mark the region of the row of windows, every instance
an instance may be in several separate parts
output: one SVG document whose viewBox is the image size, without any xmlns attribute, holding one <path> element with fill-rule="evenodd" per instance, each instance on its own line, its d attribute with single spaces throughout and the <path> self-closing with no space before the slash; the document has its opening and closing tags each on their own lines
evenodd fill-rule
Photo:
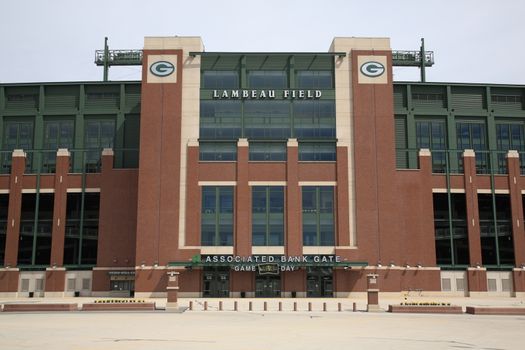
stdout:
<svg viewBox="0 0 525 350">
<path fill-rule="evenodd" d="M 449 149 L 449 142 L 445 120 L 436 120 L 419 120 L 415 121 L 416 143 L 416 149 L 429 148 L 432 152 L 433 172 L 445 172 L 448 164 L 449 170 L 463 172 L 462 155 L 464 149 L 473 149 L 476 153 L 476 165 L 478 173 L 489 173 L 492 169 L 499 173 L 506 173 L 507 169 L 506 154 L 507 150 L 516 150 L 520 152 L 525 152 L 525 128 L 522 122 L 508 123 L 497 123 L 495 133 L 496 152 L 490 153 L 487 127 L 484 122 L 468 121 L 459 121 L 455 123 L 456 143 L 457 154 L 452 155 L 445 151 Z M 398 167 L 407 166 L 408 158 L 398 152 Z M 522 170 L 525 170 L 525 162 L 521 158 Z M 398 130 L 397 135 L 403 134 Z"/>
<path fill-rule="evenodd" d="M 470 265 L 469 256 L 469 245 L 467 223 L 466 203 L 464 194 L 442 194 L 434 194 L 434 217 L 437 263 L 444 265 Z M 484 265 L 514 265 L 514 251 L 511 218 L 510 200 L 508 195 L 494 195 L 478 194 L 479 223 L 482 261 L 476 263 Z"/>
<path fill-rule="evenodd" d="M 500 103 L 501 104 L 521 104 L 522 100 L 522 95 L 491 95 L 491 101 L 496 104 Z M 446 97 L 446 93 L 412 93 L 412 100 L 425 101 L 444 101 Z"/>
<path fill-rule="evenodd" d="M 67 193 L 67 199 L 63 261 L 64 265 L 95 265 L 97 257 L 98 229 L 99 221 L 99 193 Z M 55 262 L 51 261 L 52 232 L 53 222 L 54 194 L 43 193 L 39 194 L 22 194 L 20 218 L 20 230 L 18 246 L 18 257 L 17 264 L 26 266 L 43 265 L 49 266 Z M 9 195 L 0 195 L 0 261 L 4 261 Z"/>
<path fill-rule="evenodd" d="M 247 83 L 247 88 L 258 89 L 285 89 L 290 88 L 288 72 L 281 70 L 273 70 L 257 71 L 247 71 L 246 77 Z M 302 71 L 300 70 L 295 72 L 295 88 L 304 89 L 333 89 L 334 85 L 333 71 L 329 70 L 315 71 Z M 202 83 L 201 87 L 204 89 L 237 89 L 241 87 L 240 80 L 240 75 L 239 71 L 233 70 L 228 71 L 202 71 Z"/>
<path fill-rule="evenodd" d="M 236 139 L 240 138 L 261 139 L 312 138 L 336 138 L 335 102 L 327 100 L 305 101 L 261 101 L 232 101 L 202 100 L 200 106 L 200 139 Z"/>
<path fill-rule="evenodd" d="M 285 218 L 285 202 L 284 187 L 280 186 L 252 187 L 252 246 L 284 246 Z M 234 216 L 234 188 L 226 186 L 215 187 L 206 185 L 202 190 L 201 223 L 201 245 L 206 246 L 233 246 Z M 303 246 L 334 246 L 334 188 L 326 186 L 304 186 L 302 190 L 302 222 Z"/>
<path fill-rule="evenodd" d="M 287 157 L 287 147 L 285 142 L 250 142 L 249 147 L 249 161 L 286 161 Z M 336 161 L 336 144 L 331 142 L 315 143 L 317 142 L 299 142 L 298 153 L 298 161 Z M 200 142 L 199 149 L 201 161 L 237 161 L 237 144 L 234 142 Z"/>
</svg>

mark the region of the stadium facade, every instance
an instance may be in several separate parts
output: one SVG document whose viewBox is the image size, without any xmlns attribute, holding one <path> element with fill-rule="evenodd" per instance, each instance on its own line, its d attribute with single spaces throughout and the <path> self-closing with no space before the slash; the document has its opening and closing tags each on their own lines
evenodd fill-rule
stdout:
<svg viewBox="0 0 525 350">
<path fill-rule="evenodd" d="M 393 82 L 392 48 L 387 38 L 334 38 L 328 52 L 303 53 L 291 52 L 274 53 L 206 52 L 199 37 L 147 37 L 142 52 L 142 81 L 0 84 L 1 171 L 0 178 L 0 296 L 128 295 L 165 297 L 168 271 L 180 271 L 180 297 L 344 297 L 366 291 L 366 274 L 378 273 L 382 292 L 419 291 L 463 295 L 493 294 L 515 296 L 525 292 L 524 180 L 525 124 L 525 86 L 485 84 Z"/>
</svg>

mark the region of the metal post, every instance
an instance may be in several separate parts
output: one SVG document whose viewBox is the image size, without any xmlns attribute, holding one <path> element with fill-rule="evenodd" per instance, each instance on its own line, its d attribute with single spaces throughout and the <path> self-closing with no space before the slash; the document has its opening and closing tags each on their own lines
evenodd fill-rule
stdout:
<svg viewBox="0 0 525 350">
<path fill-rule="evenodd" d="M 424 38 L 421 38 L 420 58 L 421 60 L 420 70 L 421 76 L 421 82 L 426 82 L 425 69 L 425 55 Z"/>
<path fill-rule="evenodd" d="M 310 302 L 308 302 L 308 311 L 311 312 L 312 310 L 312 303 Z"/>
<path fill-rule="evenodd" d="M 342 310 L 342 305 L 339 301 L 338 306 L 338 312 L 341 312 Z"/>
<path fill-rule="evenodd" d="M 357 307 L 356 302 L 353 302 L 353 312 L 356 312 L 357 311 Z"/>
<path fill-rule="evenodd" d="M 297 302 L 294 302 L 293 307 L 294 307 L 293 311 L 297 311 Z"/>
<path fill-rule="evenodd" d="M 108 39 L 109 38 L 105 37 L 104 52 L 104 66 L 103 81 L 106 82 L 108 81 L 109 60 L 109 48 L 107 43 Z"/>
<path fill-rule="evenodd" d="M 323 311 L 326 312 L 327 310 L 327 303 L 325 302 L 323 302 Z"/>
<path fill-rule="evenodd" d="M 193 309 L 193 301 L 190 301 L 189 304 L 189 310 L 192 311 Z"/>
<path fill-rule="evenodd" d="M 277 310 L 282 311 L 282 302 L 279 302 L 278 305 L 278 306 L 279 309 Z"/>
<path fill-rule="evenodd" d="M 236 301 L 234 301 L 234 311 L 238 311 L 238 302 Z"/>
<path fill-rule="evenodd" d="M 249 311 L 252 311 L 253 307 L 252 302 L 251 300 L 249 303 Z"/>
<path fill-rule="evenodd" d="M 263 304 L 263 307 L 264 311 L 267 311 L 267 304 L 266 300 Z"/>
<path fill-rule="evenodd" d="M 219 301 L 219 311 L 222 311 L 223 309 L 223 302 L 221 301 Z"/>
<path fill-rule="evenodd" d="M 207 311 L 208 307 L 208 302 L 206 301 L 204 301 L 204 311 Z"/>
</svg>

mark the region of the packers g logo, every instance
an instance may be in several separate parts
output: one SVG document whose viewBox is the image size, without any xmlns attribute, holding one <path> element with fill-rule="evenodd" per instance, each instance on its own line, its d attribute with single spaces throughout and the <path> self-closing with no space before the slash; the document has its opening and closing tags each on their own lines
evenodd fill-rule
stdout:
<svg viewBox="0 0 525 350">
<path fill-rule="evenodd" d="M 373 78 L 381 76 L 385 71 L 385 67 L 381 63 L 374 61 L 369 61 L 361 65 L 360 69 L 361 73 L 368 77 L 372 77 Z"/>
<path fill-rule="evenodd" d="M 158 61 L 151 64 L 150 68 L 150 72 L 154 75 L 160 77 L 165 77 L 171 75 L 175 70 L 175 66 L 171 63 L 167 61 Z"/>
</svg>

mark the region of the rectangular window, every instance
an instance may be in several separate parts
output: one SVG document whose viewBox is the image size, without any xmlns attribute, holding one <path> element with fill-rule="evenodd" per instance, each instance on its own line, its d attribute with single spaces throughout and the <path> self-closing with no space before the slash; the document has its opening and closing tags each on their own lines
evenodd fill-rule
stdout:
<svg viewBox="0 0 525 350">
<path fill-rule="evenodd" d="M 68 193 L 67 197 L 66 218 L 66 228 L 64 246 L 64 265 L 96 265 L 98 236 L 99 214 L 99 203 L 100 193 Z"/>
<path fill-rule="evenodd" d="M 201 222 L 201 241 L 203 246 L 233 246 L 233 187 L 227 186 L 203 186 L 202 191 Z"/>
<path fill-rule="evenodd" d="M 84 147 L 88 150 L 85 155 L 84 163 L 86 172 L 99 172 L 100 170 L 101 153 L 104 148 L 113 148 L 115 136 L 115 120 L 87 120 L 85 123 Z"/>
<path fill-rule="evenodd" d="M 40 279 L 36 279 L 35 290 L 36 291 L 41 292 L 39 291 L 44 291 L 44 279 L 38 278 Z"/>
<path fill-rule="evenodd" d="M 482 263 L 484 266 L 489 265 L 514 265 L 514 248 L 511 221 L 510 199 L 508 195 L 500 195 L 478 194 L 478 202 L 480 226 L 482 257 Z"/>
<path fill-rule="evenodd" d="M 290 136 L 290 105 L 288 101 L 244 101 L 244 136 L 251 139 L 288 139 Z"/>
<path fill-rule="evenodd" d="M 296 71 L 296 82 L 297 88 L 302 89 L 331 89 L 334 87 L 333 80 L 333 71 L 313 71 L 310 70 L 306 71 Z"/>
<path fill-rule="evenodd" d="M 202 161 L 236 161 L 237 157 L 237 147 L 236 143 L 218 142 L 199 142 L 199 159 Z"/>
<path fill-rule="evenodd" d="M 284 241 L 284 188 L 279 186 L 264 187 L 260 186 L 252 188 L 252 246 L 282 246 Z"/>
<path fill-rule="evenodd" d="M 38 194 L 22 194 L 22 201 L 18 257 L 18 265 L 50 265 L 51 247 L 51 240 L 54 200 L 54 195 L 47 193 L 42 193 Z"/>
<path fill-rule="evenodd" d="M 266 71 L 248 71 L 247 76 L 249 88 L 256 89 L 286 89 L 288 85 L 287 82 L 287 71 L 272 71 L 268 70 Z"/>
<path fill-rule="evenodd" d="M 76 287 L 76 279 L 74 278 L 68 278 L 67 281 L 67 291 L 75 291 Z"/>
<path fill-rule="evenodd" d="M 416 139 L 417 149 L 427 148 L 431 150 L 432 158 L 432 171 L 435 173 L 444 173 L 446 170 L 446 155 L 447 157 L 446 148 L 446 125 L 444 121 L 432 120 L 420 120 L 416 122 Z"/>
<path fill-rule="evenodd" d="M 336 144 L 329 142 L 318 143 L 314 142 L 299 142 L 298 157 L 298 161 L 336 161 Z"/>
<path fill-rule="evenodd" d="M 294 137 L 301 139 L 304 138 L 336 138 L 335 101 L 319 100 L 314 101 L 293 101 Z"/>
<path fill-rule="evenodd" d="M 302 214 L 303 246 L 330 246 L 334 245 L 334 188 L 326 186 L 317 187 L 311 186 L 304 186 L 302 189 Z"/>
<path fill-rule="evenodd" d="M 472 149 L 475 151 L 476 163 L 476 172 L 482 174 L 486 174 L 489 172 L 490 168 L 486 128 L 485 124 L 481 122 L 457 122 L 456 127 L 457 143 L 459 166 L 461 172 L 463 172 L 462 158 L 462 154 L 465 149 Z"/>
<path fill-rule="evenodd" d="M 241 101 L 226 101 L 204 100 L 200 102 L 200 139 L 209 139 L 222 140 L 237 139 L 241 137 L 241 115 L 242 117 Z"/>
<path fill-rule="evenodd" d="M 28 292 L 29 290 L 29 279 L 22 279 L 21 282 L 21 292 Z"/>
<path fill-rule="evenodd" d="M 239 71 L 202 71 L 202 89 L 238 89 L 240 84 L 239 83 Z"/>
<path fill-rule="evenodd" d="M 286 143 L 272 142 L 250 142 L 249 147 L 249 161 L 286 161 L 287 157 L 287 147 Z"/>
<path fill-rule="evenodd" d="M 2 156 L 1 173 L 9 173 L 11 169 L 11 159 L 13 149 L 33 150 L 33 121 L 6 121 L 4 124 L 4 129 L 2 151 L 3 149 Z M 32 160 L 32 154 L 28 153 L 26 160 L 26 171 L 31 170 Z"/>
<path fill-rule="evenodd" d="M 82 290 L 90 290 L 91 283 L 91 279 L 87 278 L 83 278 L 82 281 Z"/>
<path fill-rule="evenodd" d="M 465 194 L 450 194 L 450 200 L 446 194 L 435 193 L 433 197 L 436 255 L 437 263 L 444 265 L 469 265 L 468 237 L 467 232 L 466 209 Z"/>
<path fill-rule="evenodd" d="M 42 160 L 42 172 L 47 173 L 54 173 L 56 170 L 56 153 L 59 148 L 63 148 L 72 149 L 74 144 L 74 120 L 46 120 L 44 123 L 44 138 Z"/>
<path fill-rule="evenodd" d="M 507 162 L 506 155 L 509 150 L 517 150 L 520 154 L 520 162 L 521 174 L 525 174 L 525 159 L 524 155 L 525 149 L 525 143 L 524 126 L 520 123 L 500 123 L 496 125 L 496 139 L 497 145 L 498 173 L 503 174 L 507 174 Z"/>
<path fill-rule="evenodd" d="M 6 242 L 7 234 L 6 236 L 7 228 L 8 207 L 9 205 L 9 194 L 0 194 L 0 263 L 3 263 L 5 258 L 5 252 Z"/>
</svg>

